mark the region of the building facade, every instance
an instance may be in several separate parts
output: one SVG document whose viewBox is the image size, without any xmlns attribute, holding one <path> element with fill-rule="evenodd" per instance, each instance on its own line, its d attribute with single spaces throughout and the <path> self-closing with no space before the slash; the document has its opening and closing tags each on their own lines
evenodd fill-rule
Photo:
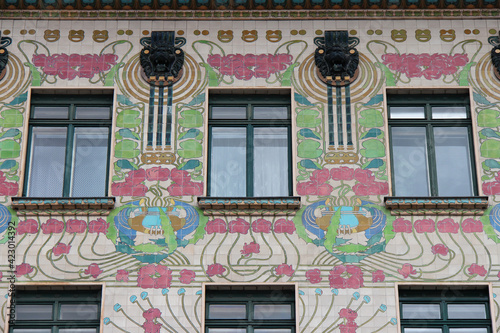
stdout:
<svg viewBox="0 0 500 333">
<path fill-rule="evenodd" d="M 482 333 L 498 331 L 499 311 L 497 293 L 500 286 L 500 53 L 498 1 L 428 2 L 220 2 L 26 2 L 0 3 L 0 203 L 2 319 L 5 332 L 132 332 L 239 332 L 335 332 Z"/>
</svg>

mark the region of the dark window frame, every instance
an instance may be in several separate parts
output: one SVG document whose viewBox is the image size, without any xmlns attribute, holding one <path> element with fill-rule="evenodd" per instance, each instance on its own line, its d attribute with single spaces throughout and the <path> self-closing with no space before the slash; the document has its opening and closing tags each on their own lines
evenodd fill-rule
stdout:
<svg viewBox="0 0 500 333">
<path fill-rule="evenodd" d="M 76 328 L 84 328 L 95 329 L 97 333 L 100 330 L 102 302 L 102 291 L 100 287 L 99 289 L 81 290 L 48 290 L 44 289 L 40 290 L 17 290 L 14 296 L 13 303 L 14 309 L 20 305 L 52 305 L 52 320 L 17 320 L 9 321 L 9 333 L 15 333 L 15 329 L 50 329 L 52 333 L 58 333 L 59 329 Z M 93 320 L 84 319 L 80 320 L 68 320 L 58 319 L 61 309 L 61 305 L 70 305 L 73 304 L 97 305 L 97 318 Z"/>
<path fill-rule="evenodd" d="M 261 290 L 256 286 L 250 290 L 243 289 L 239 290 L 219 290 L 205 289 L 205 325 L 204 332 L 209 333 L 209 328 L 246 329 L 246 333 L 253 333 L 253 329 L 290 329 L 292 333 L 296 333 L 296 308 L 295 289 L 287 289 L 283 290 L 279 289 Z M 270 304 L 270 303 L 282 305 L 283 304 L 290 305 L 291 309 L 291 319 L 254 319 L 253 315 L 254 313 L 253 306 L 261 304 Z M 246 304 L 246 319 L 210 319 L 210 306 L 215 304 L 219 305 Z"/>
<path fill-rule="evenodd" d="M 207 172 L 208 176 L 207 189 L 207 196 L 211 197 L 211 160 L 212 138 L 212 131 L 213 127 L 239 127 L 246 128 L 246 146 L 247 150 L 246 163 L 246 193 L 245 197 L 254 197 L 253 174 L 253 129 L 267 127 L 280 127 L 287 128 L 287 138 L 288 142 L 287 153 L 288 157 L 287 162 L 288 193 L 284 196 L 292 196 L 293 191 L 292 170 L 292 156 L 291 103 L 290 94 L 271 94 L 267 95 L 261 94 L 251 95 L 229 94 L 211 94 L 209 100 L 208 127 L 208 145 Z M 287 119 L 253 119 L 253 107 L 264 107 L 266 106 L 274 107 L 279 106 L 287 108 Z M 229 107 L 246 107 L 246 119 L 212 119 L 212 107 Z"/>
<path fill-rule="evenodd" d="M 488 285 L 475 285 L 465 286 L 455 285 L 451 286 L 437 285 L 430 289 L 420 286 L 407 286 L 399 285 L 398 289 L 401 332 L 404 333 L 406 328 L 433 328 L 442 329 L 442 333 L 448 333 L 450 328 L 486 328 L 488 333 L 492 333 L 491 305 Z M 451 304 L 483 304 L 485 308 L 486 319 L 458 319 L 448 318 L 448 311 L 447 306 Z M 403 317 L 403 304 L 437 304 L 440 308 L 440 319 L 408 319 Z"/>
<path fill-rule="evenodd" d="M 427 163 L 429 182 L 429 197 L 433 197 L 444 196 L 439 194 L 437 175 L 437 167 L 433 129 L 436 127 L 448 127 L 446 128 L 458 127 L 467 128 L 468 135 L 470 166 L 470 176 L 472 191 L 471 196 L 478 196 L 478 183 L 476 174 L 475 155 L 472 120 L 470 106 L 470 98 L 469 94 L 447 94 L 443 95 L 433 94 L 388 94 L 387 96 L 389 139 L 390 158 L 391 168 L 392 192 L 394 196 L 401 196 L 396 189 L 392 129 L 396 127 L 418 127 L 425 128 L 427 144 Z M 432 119 L 432 107 L 438 107 L 449 106 L 458 106 L 465 107 L 466 111 L 466 118 Z M 410 118 L 400 119 L 391 119 L 391 107 L 416 106 L 424 107 L 425 119 Z"/>
<path fill-rule="evenodd" d="M 111 149 L 113 98 L 113 94 L 79 95 L 64 94 L 56 95 L 34 94 L 31 99 L 27 150 L 23 192 L 23 197 L 34 197 L 28 193 L 32 163 L 31 158 L 33 139 L 33 127 L 59 127 L 67 129 L 64 173 L 63 180 L 63 193 L 59 196 L 55 196 L 61 198 L 70 197 L 71 189 L 73 165 L 74 135 L 75 128 L 86 127 L 104 127 L 108 128 L 108 142 L 107 146 L 108 156 L 106 163 L 106 171 L 104 189 L 104 196 L 108 195 L 108 190 L 110 163 L 111 159 L 110 153 Z M 76 107 L 89 107 L 87 106 L 109 108 L 109 117 L 106 119 L 75 119 Z M 49 107 L 47 106 L 68 107 L 68 119 L 46 118 L 35 118 L 35 107 Z"/>
</svg>

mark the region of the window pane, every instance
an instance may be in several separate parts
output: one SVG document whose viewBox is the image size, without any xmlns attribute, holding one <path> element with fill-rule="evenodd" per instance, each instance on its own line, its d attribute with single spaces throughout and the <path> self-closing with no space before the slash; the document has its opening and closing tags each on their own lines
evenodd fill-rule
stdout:
<svg viewBox="0 0 500 333">
<path fill-rule="evenodd" d="M 254 107 L 253 112 L 253 118 L 256 119 L 288 119 L 288 108 L 283 106 L 277 106 L 273 107 L 271 106 L 267 106 L 265 107 Z"/>
<path fill-rule="evenodd" d="M 59 319 L 64 320 L 94 320 L 98 319 L 98 304 L 61 304 L 60 310 Z"/>
<path fill-rule="evenodd" d="M 406 333 L 442 333 L 442 329 L 438 328 L 404 328 L 403 332 Z"/>
<path fill-rule="evenodd" d="M 75 119 L 110 119 L 111 117 L 111 108 L 109 107 L 97 107 L 99 106 L 88 107 L 86 107 L 80 106 L 76 107 Z"/>
<path fill-rule="evenodd" d="M 462 106 L 444 106 L 442 107 L 432 107 L 432 119 L 467 119 L 467 112 L 466 107 Z"/>
<path fill-rule="evenodd" d="M 96 197 L 105 196 L 108 152 L 108 143 L 109 129 L 105 127 L 97 128 L 75 127 L 74 142 L 73 162 L 72 191 L 71 196 L 78 197 Z"/>
<path fill-rule="evenodd" d="M 448 319 L 487 319 L 487 315 L 486 308 L 485 304 L 448 304 Z"/>
<path fill-rule="evenodd" d="M 402 196 L 429 196 L 429 186 L 427 152 L 426 131 L 424 127 L 391 127 L 392 139 L 392 147 L 394 183 L 395 195 Z"/>
<path fill-rule="evenodd" d="M 210 184 L 210 196 L 216 196 L 242 197 L 246 196 L 246 128 L 242 127 L 212 127 L 211 147 Z"/>
<path fill-rule="evenodd" d="M 244 106 L 215 106 L 211 108 L 211 119 L 247 119 L 247 108 Z"/>
<path fill-rule="evenodd" d="M 97 329 L 95 328 L 70 328 L 66 329 L 59 329 L 59 333 L 97 333 Z"/>
<path fill-rule="evenodd" d="M 15 311 L 16 320 L 52 320 L 52 304 L 38 304 L 34 305 L 30 304 L 24 305 L 16 305 Z"/>
<path fill-rule="evenodd" d="M 13 331 L 13 333 L 51 333 L 51 329 L 42 329 L 24 328 L 25 329 L 14 328 Z"/>
<path fill-rule="evenodd" d="M 403 106 L 399 107 L 390 107 L 390 119 L 425 119 L 425 108 L 422 106 Z"/>
<path fill-rule="evenodd" d="M 488 329 L 486 328 L 450 328 L 449 332 L 452 333 L 488 333 Z"/>
<path fill-rule="evenodd" d="M 59 107 L 51 106 L 39 106 L 34 108 L 34 112 L 33 117 L 35 119 L 68 119 L 68 107 L 64 106 L 57 106 Z"/>
<path fill-rule="evenodd" d="M 293 331 L 290 329 L 275 329 L 266 328 L 262 329 L 254 329 L 254 332 L 257 333 L 290 333 Z"/>
<path fill-rule="evenodd" d="M 31 155 L 29 181 L 29 187 L 28 196 L 35 197 L 61 197 L 63 190 L 63 182 L 65 166 L 66 140 L 67 132 L 67 128 L 63 127 L 34 127 L 32 132 Z"/>
<path fill-rule="evenodd" d="M 246 329 L 240 328 L 209 328 L 208 331 L 210 333 L 246 333 Z"/>
<path fill-rule="evenodd" d="M 208 311 L 208 319 L 247 319 L 246 310 L 246 304 L 210 304 Z"/>
<path fill-rule="evenodd" d="M 254 307 L 254 319 L 292 319 L 292 309 L 291 304 L 256 304 Z"/>
<path fill-rule="evenodd" d="M 402 319 L 440 319 L 441 317 L 440 308 L 440 304 L 402 304 Z"/>
<path fill-rule="evenodd" d="M 469 196 L 473 195 L 472 175 L 470 154 L 469 147 L 468 131 L 466 127 L 436 127 L 434 130 L 434 135 L 436 158 L 438 189 L 438 195 L 443 196 Z"/>
<path fill-rule="evenodd" d="M 254 128 L 254 196 L 288 196 L 288 189 L 288 132 L 287 128 L 281 127 L 266 127 L 264 128 Z"/>
</svg>

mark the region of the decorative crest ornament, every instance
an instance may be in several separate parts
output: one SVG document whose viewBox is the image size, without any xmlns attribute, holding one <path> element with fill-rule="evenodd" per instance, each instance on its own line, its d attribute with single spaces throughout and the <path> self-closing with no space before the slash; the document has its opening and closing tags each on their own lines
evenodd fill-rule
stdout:
<svg viewBox="0 0 500 333">
<path fill-rule="evenodd" d="M 150 37 L 141 38 L 141 43 L 144 47 L 140 55 L 140 64 L 144 71 L 145 79 L 152 85 L 165 85 L 169 86 L 176 82 L 182 75 L 182 69 L 184 62 L 184 53 L 181 48 L 186 42 L 185 38 L 179 37 L 175 37 L 175 31 L 153 31 Z"/>
<path fill-rule="evenodd" d="M 494 46 L 494 47 L 491 52 L 491 58 L 494 69 L 494 73 L 496 77 L 500 80 L 500 33 L 499 36 L 488 37 L 488 41 L 489 43 Z"/>
<path fill-rule="evenodd" d="M 347 31 L 325 31 L 325 36 L 315 38 L 314 42 L 318 47 L 315 52 L 315 61 L 317 68 L 318 75 L 321 80 L 329 85 L 341 86 L 348 85 L 356 79 L 358 74 L 358 70 L 359 56 L 358 52 L 354 47 L 359 44 L 359 39 L 353 37 L 349 39 Z"/>
<path fill-rule="evenodd" d="M 8 46 L 12 43 L 12 39 L 8 37 L 1 37 L 1 33 L 0 35 L 0 81 L 5 76 L 6 72 L 6 68 L 8 61 L 8 56 L 9 54 L 7 50 L 7 46 Z"/>
</svg>

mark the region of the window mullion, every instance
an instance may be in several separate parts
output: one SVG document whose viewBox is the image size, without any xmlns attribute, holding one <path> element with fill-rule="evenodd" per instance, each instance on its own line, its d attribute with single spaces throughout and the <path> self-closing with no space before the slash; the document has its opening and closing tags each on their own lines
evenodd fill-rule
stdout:
<svg viewBox="0 0 500 333">
<path fill-rule="evenodd" d="M 428 143 L 427 141 L 428 157 L 428 170 L 429 176 L 430 196 L 439 196 L 439 190 L 437 186 L 437 169 L 435 152 L 434 139 L 434 133 L 432 125 L 426 125 L 426 132 Z"/>
<path fill-rule="evenodd" d="M 73 146 L 74 142 L 74 138 L 75 126 L 71 124 L 68 127 L 66 146 L 65 166 L 64 170 L 63 189 L 63 197 L 69 197 L 71 194 L 71 182 L 73 166 L 73 160 L 74 148 Z"/>
<path fill-rule="evenodd" d="M 247 127 L 247 148 L 246 157 L 247 155 L 246 166 L 247 170 L 246 185 L 247 188 L 246 193 L 247 197 L 250 197 L 254 195 L 254 188 L 253 190 L 254 178 L 253 180 L 254 172 L 253 167 L 254 163 L 253 158 L 254 160 L 254 150 L 253 152 L 254 146 L 254 128 L 250 123 Z"/>
</svg>

